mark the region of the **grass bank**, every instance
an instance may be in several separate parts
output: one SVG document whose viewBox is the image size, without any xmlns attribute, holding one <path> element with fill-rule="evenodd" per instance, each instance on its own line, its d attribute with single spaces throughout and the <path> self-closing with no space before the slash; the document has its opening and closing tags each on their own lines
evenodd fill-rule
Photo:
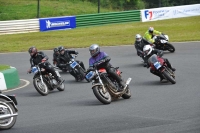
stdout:
<svg viewBox="0 0 200 133">
<path fill-rule="evenodd" d="M 87 47 L 94 43 L 96 43 L 102 46 L 128 45 L 133 44 L 134 40 L 135 34 L 140 33 L 143 37 L 143 35 L 149 26 L 153 26 L 157 30 L 169 35 L 170 42 L 193 41 L 200 41 L 200 16 L 196 16 L 194 17 L 190 17 L 174 19 L 156 21 L 141 23 L 143 22 L 136 22 L 116 24 L 112 24 L 92 27 L 78 28 L 70 30 L 54 31 L 46 32 L 28 33 L 20 34 L 4 35 L 0 35 L 0 48 L 1 46 L 0 52 L 20 52 L 27 51 L 30 46 L 36 46 L 38 49 L 43 50 L 53 49 L 55 47 L 62 45 L 68 48 L 74 48 Z"/>
<path fill-rule="evenodd" d="M 6 65 L 0 64 L 0 73 L 2 71 L 10 68 L 10 66 Z"/>
</svg>

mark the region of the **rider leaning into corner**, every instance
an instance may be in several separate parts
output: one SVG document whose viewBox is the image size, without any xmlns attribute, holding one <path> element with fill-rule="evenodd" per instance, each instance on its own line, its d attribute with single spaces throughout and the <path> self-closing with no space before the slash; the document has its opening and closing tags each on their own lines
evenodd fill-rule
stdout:
<svg viewBox="0 0 200 133">
<path fill-rule="evenodd" d="M 57 75 L 54 68 L 53 67 L 48 61 L 48 59 L 47 55 L 46 55 L 41 51 L 38 52 L 36 47 L 33 46 L 29 48 L 28 51 L 31 57 L 30 60 L 31 67 L 27 72 L 30 73 L 31 73 L 31 68 L 38 64 L 41 63 L 40 66 L 41 67 L 45 69 L 45 70 L 53 75 L 58 82 L 58 83 L 62 83 L 64 81 L 62 80 L 61 79 L 61 78 L 57 76 Z"/>
<path fill-rule="evenodd" d="M 156 55 L 163 58 L 169 68 L 173 71 L 177 70 L 176 69 L 172 67 L 172 66 L 168 59 L 166 58 L 161 57 L 163 56 L 163 51 L 161 50 L 156 49 L 152 48 L 153 47 L 149 45 L 145 45 L 143 49 L 143 50 L 145 57 L 145 61 L 147 62 L 146 67 L 149 68 L 150 66 L 149 62 L 148 64 L 148 60 L 153 54 L 157 54 Z M 150 68 L 150 72 L 155 75 L 159 77 L 160 77 L 160 81 L 162 81 L 164 78 L 158 73 L 156 72 L 158 71 L 155 71 L 151 69 Z"/>
<path fill-rule="evenodd" d="M 112 59 L 104 52 L 100 51 L 100 49 L 99 45 L 95 44 L 93 44 L 89 47 L 89 51 L 91 55 L 91 56 L 89 60 L 89 67 L 87 71 L 93 70 L 94 67 L 98 68 L 96 69 L 105 68 L 107 73 L 111 75 L 114 79 L 116 79 L 120 86 L 121 86 L 119 91 L 122 91 L 125 86 L 125 84 L 121 78 L 116 74 L 114 69 L 110 63 L 108 62 Z"/>
<path fill-rule="evenodd" d="M 156 34 L 159 35 L 164 34 L 161 32 L 156 30 L 155 31 L 153 27 L 149 27 L 149 28 L 145 33 L 143 38 L 152 44 L 155 44 L 156 46 L 157 42 L 156 44 L 157 40 L 158 39 L 154 39 L 154 37 Z"/>
</svg>

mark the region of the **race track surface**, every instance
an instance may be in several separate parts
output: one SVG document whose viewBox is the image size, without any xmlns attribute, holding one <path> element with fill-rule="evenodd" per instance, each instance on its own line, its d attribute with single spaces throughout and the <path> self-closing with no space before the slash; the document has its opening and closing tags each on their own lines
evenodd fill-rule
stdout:
<svg viewBox="0 0 200 133">
<path fill-rule="evenodd" d="M 136 56 L 136 51 L 133 45 L 129 46 L 109 47 L 101 47 L 101 50 L 110 55 L 113 66 L 119 66 L 124 80 L 131 76 L 132 80 L 130 86 L 132 96 L 129 100 L 120 99 L 108 105 L 104 105 L 97 100 L 92 91 L 91 84 L 85 81 L 81 82 L 75 82 L 74 78 L 68 73 L 60 73 L 65 80 L 66 89 L 62 92 L 55 90 L 46 96 L 41 96 L 35 89 L 32 83 L 33 74 L 26 74 L 26 72 L 30 66 L 28 52 L 16 53 L 0 54 L 0 63 L 10 65 L 16 67 L 19 73 L 20 79 L 28 80 L 30 84 L 24 88 L 4 93 L 7 94 L 16 94 L 19 105 L 18 104 L 19 114 L 16 124 L 11 130 L 2 131 L 6 133 L 90 133 L 200 133 L 200 68 L 200 62 L 199 58 L 200 52 L 200 42 L 187 42 L 185 43 L 173 43 L 176 49 L 175 53 L 165 52 L 164 57 L 169 59 L 169 60 L 176 69 L 176 79 L 177 83 L 173 85 L 170 83 L 160 83 L 159 78 L 149 72 L 149 69 L 143 67 L 140 57 Z M 83 49 L 75 49 L 79 51 L 77 59 L 83 61 L 87 69 L 88 67 L 89 52 L 87 47 Z M 53 50 L 51 51 L 44 51 L 49 57 L 52 64 Z"/>
</svg>

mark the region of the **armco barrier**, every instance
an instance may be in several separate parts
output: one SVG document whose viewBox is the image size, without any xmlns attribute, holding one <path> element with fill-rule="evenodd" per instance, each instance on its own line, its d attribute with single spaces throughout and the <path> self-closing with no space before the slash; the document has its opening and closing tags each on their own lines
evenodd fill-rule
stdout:
<svg viewBox="0 0 200 133">
<path fill-rule="evenodd" d="M 22 33 L 35 32 L 39 32 L 39 20 L 37 19 L 27 19 L 23 20 L 19 20 L 5 21 L 0 21 L 0 35 L 3 34 L 13 34 Z"/>
<path fill-rule="evenodd" d="M 0 90 L 5 90 L 14 88 L 18 86 L 19 86 L 20 82 L 18 72 L 16 68 L 12 67 L 11 68 L 0 72 Z"/>
<path fill-rule="evenodd" d="M 76 18 L 76 27 L 90 26 L 97 25 L 107 24 L 116 23 L 129 22 L 140 21 L 140 10 L 133 10 L 131 11 L 116 12 L 106 13 L 93 14 L 81 15 L 77 15 Z"/>
</svg>

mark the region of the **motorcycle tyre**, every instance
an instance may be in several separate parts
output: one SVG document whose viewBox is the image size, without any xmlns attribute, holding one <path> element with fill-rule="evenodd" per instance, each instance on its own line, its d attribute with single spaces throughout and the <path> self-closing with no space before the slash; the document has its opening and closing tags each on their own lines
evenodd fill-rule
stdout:
<svg viewBox="0 0 200 133">
<path fill-rule="evenodd" d="M 166 79 L 172 83 L 173 84 L 177 83 L 176 82 L 176 80 L 171 76 L 170 75 L 166 70 L 164 71 L 162 72 L 164 73 L 162 73 Z"/>
<path fill-rule="evenodd" d="M 91 89 L 93 89 L 93 92 L 97 99 L 104 104 L 110 104 L 112 99 L 112 98 L 108 91 L 107 92 L 109 96 L 109 98 L 108 99 L 104 98 L 102 93 L 100 91 L 101 87 L 100 89 L 101 86 L 95 86 Z"/>
<path fill-rule="evenodd" d="M 166 44 L 168 48 L 168 51 L 172 53 L 175 52 L 175 48 L 172 44 L 167 42 Z"/>
<path fill-rule="evenodd" d="M 6 126 L 2 126 L 0 123 L 0 130 L 6 130 L 11 128 L 15 125 L 17 118 L 17 116 L 13 117 L 7 119 L 11 119 L 12 122 L 8 125 Z M 10 103 L 4 103 L 8 106 L 10 107 L 8 107 L 10 112 L 12 112 L 12 114 L 16 113 L 16 112 L 12 104 Z M 0 98 L 0 101 L 4 101 L 2 102 L 6 101 L 7 101 L 7 100 Z"/>
<path fill-rule="evenodd" d="M 127 90 L 126 91 L 122 96 L 122 98 L 127 99 L 129 99 L 131 96 L 131 92 L 129 88 L 129 86 L 127 86 Z"/>
<path fill-rule="evenodd" d="M 36 82 L 37 82 L 36 79 L 40 80 L 41 79 L 36 78 L 34 79 L 33 80 L 33 84 L 35 88 L 38 92 L 40 94 L 43 96 L 44 96 L 48 95 L 49 91 L 49 90 L 45 82 L 44 83 L 45 89 L 46 91 L 45 92 L 41 91 Z"/>
</svg>

